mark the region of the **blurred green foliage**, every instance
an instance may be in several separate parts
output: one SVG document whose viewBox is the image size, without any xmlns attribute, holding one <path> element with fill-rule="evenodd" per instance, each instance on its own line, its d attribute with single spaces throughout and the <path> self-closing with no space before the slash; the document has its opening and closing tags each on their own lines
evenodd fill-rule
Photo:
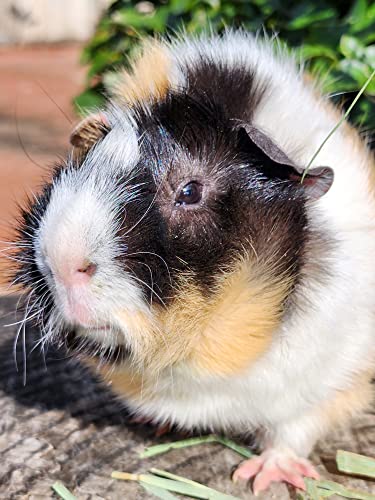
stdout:
<svg viewBox="0 0 375 500">
<path fill-rule="evenodd" d="M 78 110 L 83 111 L 102 104 L 106 90 L 111 85 L 111 75 L 118 66 L 127 66 L 129 57 L 142 37 L 155 34 L 170 34 L 183 29 L 188 33 L 199 33 L 211 26 L 216 33 L 228 27 L 243 27 L 251 31 L 264 30 L 269 34 L 276 33 L 280 40 L 296 50 L 306 63 L 306 69 L 319 77 L 323 85 L 323 91 L 331 95 L 334 100 L 349 106 L 355 95 L 370 75 L 375 66 L 375 3 L 371 0 L 221 0 L 194 0 L 148 1 L 118 0 L 113 2 L 99 23 L 95 34 L 83 51 L 82 62 L 88 65 L 87 89 L 74 100 Z M 375 79 L 370 83 L 350 118 L 365 131 L 375 132 Z"/>
</svg>

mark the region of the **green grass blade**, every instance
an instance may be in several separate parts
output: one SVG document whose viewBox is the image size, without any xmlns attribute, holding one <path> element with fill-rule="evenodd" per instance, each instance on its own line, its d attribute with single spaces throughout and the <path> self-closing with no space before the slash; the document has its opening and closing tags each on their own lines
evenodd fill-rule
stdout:
<svg viewBox="0 0 375 500">
<path fill-rule="evenodd" d="M 216 438 L 216 442 L 221 444 L 233 450 L 242 456 L 248 458 L 249 458 L 255 455 L 247 448 L 239 445 L 233 441 L 224 437 L 218 436 L 213 436 Z"/>
<path fill-rule="evenodd" d="M 375 70 L 374 70 L 362 87 L 357 94 L 355 98 L 350 106 L 342 117 L 339 121 L 329 133 L 312 157 L 303 173 L 301 180 L 302 184 L 312 164 L 324 146 L 330 138 L 347 118 L 354 107 L 368 86 L 375 75 Z"/>
<path fill-rule="evenodd" d="M 348 488 L 338 483 L 331 481 L 321 480 L 323 481 L 314 481 L 319 489 L 328 490 L 332 492 L 337 495 L 350 499 L 363 500 L 375 500 L 375 495 L 370 493 L 354 489 Z"/>
<path fill-rule="evenodd" d="M 179 500 L 178 497 L 177 497 L 168 491 L 161 488 L 144 483 L 141 480 L 139 483 L 146 491 L 163 500 Z"/>
<path fill-rule="evenodd" d="M 307 497 L 308 498 L 312 500 L 320 500 L 321 496 L 320 496 L 316 481 L 308 479 L 305 480 Z"/>
<path fill-rule="evenodd" d="M 207 486 L 184 477 L 176 475 L 167 471 L 162 470 L 155 468 L 151 468 L 150 471 L 153 474 L 157 476 L 166 478 L 182 482 L 196 486 L 197 486 L 203 489 L 207 489 Z"/>
<path fill-rule="evenodd" d="M 137 474 L 125 473 L 116 471 L 112 472 L 111 478 L 134 481 L 138 481 L 143 487 L 148 486 L 162 490 L 167 490 L 167 491 L 202 500 L 241 500 L 236 497 L 230 496 L 207 487 L 201 484 L 173 474 L 155 469 L 154 472 L 159 474 L 158 475 L 150 474 Z"/>
<path fill-rule="evenodd" d="M 358 454 L 345 451 L 341 450 L 338 450 L 336 456 L 336 460 L 338 468 L 341 472 L 369 477 L 375 479 L 375 459 Z"/>
<path fill-rule="evenodd" d="M 167 471 L 159 470 L 161 469 L 151 468 L 150 472 L 160 477 L 166 478 L 173 481 L 186 484 L 188 486 L 193 488 L 192 492 L 194 491 L 196 495 L 204 495 L 201 497 L 210 500 L 239 500 L 238 498 L 230 495 L 224 494 L 195 481 L 173 474 Z M 197 498 L 201 498 L 200 496 Z"/>
<path fill-rule="evenodd" d="M 217 441 L 217 437 L 212 435 L 196 438 L 191 438 L 174 442 L 166 443 L 149 447 L 144 450 L 140 455 L 140 458 L 150 458 L 150 457 L 165 453 L 173 449 L 178 449 L 196 445 L 215 442 Z"/>
<path fill-rule="evenodd" d="M 64 500 L 77 500 L 77 499 L 64 485 L 61 481 L 56 481 L 51 487 L 58 496 Z"/>
<path fill-rule="evenodd" d="M 221 444 L 233 450 L 242 456 L 249 458 L 254 454 L 249 450 L 224 437 L 214 435 L 202 436 L 204 437 L 193 438 L 157 445 L 147 448 L 140 454 L 140 458 L 149 458 L 161 454 L 165 453 L 173 449 L 179 449 L 191 446 L 210 443 L 216 443 Z"/>
</svg>

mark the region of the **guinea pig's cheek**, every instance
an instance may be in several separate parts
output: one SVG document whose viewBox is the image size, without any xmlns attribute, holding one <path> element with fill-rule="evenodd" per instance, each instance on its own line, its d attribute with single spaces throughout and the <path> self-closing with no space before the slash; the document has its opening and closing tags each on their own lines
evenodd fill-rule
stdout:
<svg viewBox="0 0 375 500">
<path fill-rule="evenodd" d="M 130 343 L 143 344 L 150 344 L 154 332 L 156 327 L 151 313 L 147 310 L 143 311 L 120 310 L 115 313 L 114 317 L 118 326 L 123 332 L 126 338 Z"/>
</svg>

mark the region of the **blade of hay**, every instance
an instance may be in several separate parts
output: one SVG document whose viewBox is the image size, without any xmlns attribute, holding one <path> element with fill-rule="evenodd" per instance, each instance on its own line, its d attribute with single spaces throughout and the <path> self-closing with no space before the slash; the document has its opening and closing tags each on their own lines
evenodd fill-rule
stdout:
<svg viewBox="0 0 375 500">
<path fill-rule="evenodd" d="M 61 481 L 56 481 L 51 487 L 55 492 L 58 495 L 64 500 L 77 500 L 77 499 L 64 485 Z"/>
<path fill-rule="evenodd" d="M 158 472 L 158 475 L 150 474 L 137 474 L 125 473 L 116 471 L 112 472 L 111 478 L 126 480 L 137 481 L 144 487 L 147 486 L 155 487 L 161 490 L 165 490 L 187 496 L 203 500 L 241 500 L 236 497 L 229 496 L 193 481 L 162 471 L 155 469 L 155 473 Z"/>
<path fill-rule="evenodd" d="M 375 70 L 374 70 L 362 87 L 357 94 L 354 100 L 345 113 L 342 117 L 330 132 L 318 148 L 312 157 L 303 173 L 301 180 L 302 184 L 312 164 L 324 146 L 330 138 L 347 118 L 361 96 L 365 91 L 368 86 L 375 75 Z"/>
<path fill-rule="evenodd" d="M 138 483 L 148 492 L 159 498 L 163 500 L 178 500 L 178 497 L 177 497 L 168 491 L 155 486 L 152 486 L 148 484 L 144 484 L 143 482 Z"/>
<path fill-rule="evenodd" d="M 341 450 L 338 450 L 336 456 L 336 460 L 338 468 L 341 472 L 369 477 L 375 479 L 375 459 L 358 454 Z"/>
<path fill-rule="evenodd" d="M 310 480 L 305 480 L 306 488 L 306 493 L 307 493 L 306 497 L 310 500 L 320 500 L 321 496 L 319 490 L 317 486 L 316 481 Z"/>
<path fill-rule="evenodd" d="M 253 456 L 254 454 L 248 449 L 244 447 L 239 445 L 231 440 L 227 439 L 228 438 L 217 436 L 213 436 L 216 438 L 216 442 L 221 444 L 233 450 L 242 456 L 249 458 Z"/>
<path fill-rule="evenodd" d="M 216 436 L 210 435 L 206 436 L 197 438 L 191 438 L 174 442 L 166 443 L 149 447 L 144 450 L 140 455 L 140 458 L 150 458 L 150 457 L 165 453 L 173 449 L 178 449 L 182 448 L 196 445 L 200 444 L 216 442 Z"/>
<path fill-rule="evenodd" d="M 158 477 L 162 477 L 174 481 L 186 484 L 196 489 L 197 493 L 204 494 L 203 498 L 210 500 L 239 500 L 238 498 L 230 495 L 224 494 L 195 481 L 174 474 L 169 472 L 154 468 L 150 468 L 150 472 Z"/>
<path fill-rule="evenodd" d="M 165 453 L 173 449 L 179 449 L 187 447 L 201 444 L 214 443 L 218 443 L 223 445 L 235 451 L 241 455 L 247 458 L 251 457 L 254 454 L 249 450 L 224 437 L 213 435 L 210 435 L 197 438 L 191 438 L 174 442 L 157 445 L 147 448 L 140 454 L 140 458 L 150 458 L 150 457 Z"/>
<path fill-rule="evenodd" d="M 331 481 L 321 480 L 323 481 L 315 481 L 307 479 L 306 482 L 309 483 L 310 481 L 315 482 L 316 486 L 320 489 L 324 490 L 328 490 L 334 494 L 341 496 L 345 498 L 360 500 L 375 500 L 375 495 L 373 494 L 358 490 L 351 489 L 344 486 L 338 483 Z"/>
</svg>

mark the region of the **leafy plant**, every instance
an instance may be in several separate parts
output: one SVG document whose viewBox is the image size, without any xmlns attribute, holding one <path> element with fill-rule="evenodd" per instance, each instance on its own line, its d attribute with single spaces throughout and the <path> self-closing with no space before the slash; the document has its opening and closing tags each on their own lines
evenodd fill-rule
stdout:
<svg viewBox="0 0 375 500">
<path fill-rule="evenodd" d="M 210 26 L 214 32 L 221 32 L 227 27 L 243 27 L 250 31 L 264 30 L 269 34 L 275 33 L 279 39 L 297 51 L 305 62 L 306 69 L 320 78 L 324 92 L 330 95 L 335 102 L 343 103 L 344 108 L 349 107 L 356 94 L 370 76 L 375 66 L 375 4 L 370 0 L 208 0 L 201 1 L 195 0 L 148 1 L 117 0 L 111 4 L 99 23 L 95 34 L 83 51 L 82 62 L 88 65 L 86 90 L 74 100 L 78 110 L 83 112 L 89 108 L 102 105 L 107 88 L 110 88 L 113 71 L 120 66 L 127 66 L 131 55 L 141 38 L 155 34 L 169 34 L 183 29 L 188 33 L 198 33 Z M 351 120 L 365 132 L 373 133 L 375 121 L 375 79 L 368 86 L 351 114 Z"/>
</svg>

